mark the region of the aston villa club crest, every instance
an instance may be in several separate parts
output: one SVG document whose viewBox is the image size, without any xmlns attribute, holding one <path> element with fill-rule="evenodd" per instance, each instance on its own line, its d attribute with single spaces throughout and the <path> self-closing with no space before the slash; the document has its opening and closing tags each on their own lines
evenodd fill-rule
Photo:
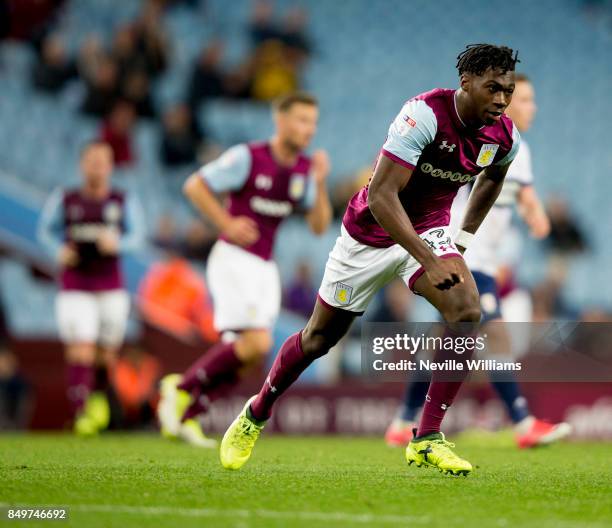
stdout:
<svg viewBox="0 0 612 528">
<path fill-rule="evenodd" d="M 305 190 L 305 175 L 301 174 L 292 174 L 290 178 L 289 189 L 289 195 L 291 199 L 296 201 L 301 199 L 303 197 Z"/>
<path fill-rule="evenodd" d="M 476 161 L 477 166 L 482 167 L 486 167 L 492 164 L 494 158 L 499 147 L 499 144 L 484 144 L 481 148 L 480 152 Z"/>
<path fill-rule="evenodd" d="M 351 298 L 353 289 L 352 287 L 340 282 L 339 281 L 336 285 L 334 297 L 337 302 L 342 305 L 346 305 L 350 303 Z"/>
</svg>

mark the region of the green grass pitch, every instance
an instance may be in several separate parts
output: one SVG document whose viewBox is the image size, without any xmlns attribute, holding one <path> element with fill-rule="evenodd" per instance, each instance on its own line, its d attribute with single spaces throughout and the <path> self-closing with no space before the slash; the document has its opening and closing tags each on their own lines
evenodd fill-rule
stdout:
<svg viewBox="0 0 612 528">
<path fill-rule="evenodd" d="M 70 507 L 69 521 L 7 521 L 5 510 L 0 526 L 150 527 L 212 527 L 216 528 L 285 527 L 472 527 L 521 527 L 556 528 L 612 526 L 612 445 L 603 443 L 570 443 L 526 452 L 515 449 L 508 434 L 474 433 L 457 438 L 457 452 L 478 466 L 469 478 L 444 476 L 435 470 L 407 467 L 402 450 L 387 448 L 380 438 L 305 438 L 262 436 L 249 463 L 239 472 L 226 471 L 220 466 L 216 450 L 201 450 L 151 435 L 105 435 L 88 441 L 67 435 L 0 435 L 0 505 L 53 505 Z"/>
</svg>

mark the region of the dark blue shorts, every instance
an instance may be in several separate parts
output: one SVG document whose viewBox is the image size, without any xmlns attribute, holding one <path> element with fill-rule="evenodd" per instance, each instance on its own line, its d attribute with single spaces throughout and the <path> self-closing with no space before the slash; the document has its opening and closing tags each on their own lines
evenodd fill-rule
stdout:
<svg viewBox="0 0 612 528">
<path fill-rule="evenodd" d="M 496 282 L 493 276 L 477 271 L 473 271 L 472 274 L 475 280 L 480 297 L 480 303 L 482 314 L 481 323 L 496 319 L 501 319 L 502 317 L 500 306 L 500 300 Z"/>
</svg>

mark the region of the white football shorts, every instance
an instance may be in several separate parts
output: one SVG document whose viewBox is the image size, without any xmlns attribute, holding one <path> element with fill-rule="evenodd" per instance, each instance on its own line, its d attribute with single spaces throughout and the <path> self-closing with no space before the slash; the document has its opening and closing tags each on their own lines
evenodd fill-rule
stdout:
<svg viewBox="0 0 612 528">
<path fill-rule="evenodd" d="M 97 343 L 105 347 L 119 347 L 123 342 L 126 330 L 130 307 L 130 301 L 128 292 L 120 289 L 106 291 L 94 292 L 79 290 L 62 290 L 56 297 L 56 315 L 60 337 L 63 343 L 67 344 L 90 343 Z"/>
<path fill-rule="evenodd" d="M 329 255 L 319 293 L 319 297 L 325 304 L 360 314 L 364 312 L 375 294 L 394 278 L 399 277 L 412 289 L 415 282 L 425 272 L 420 263 L 398 244 L 385 248 L 373 247 L 359 242 L 351 237 L 342 224 L 341 233 Z M 452 241 L 450 226 L 443 226 L 429 229 L 419 235 L 429 246 L 436 255 L 442 258 L 461 255 Z"/>
<path fill-rule="evenodd" d="M 248 329 L 272 329 L 279 313 L 281 302 L 281 290 L 279 273 L 275 262 L 265 260 L 235 245 L 219 239 L 211 250 L 207 265 L 207 277 L 208 287 L 212 297 L 214 309 L 214 324 L 218 332 L 238 331 Z"/>
</svg>

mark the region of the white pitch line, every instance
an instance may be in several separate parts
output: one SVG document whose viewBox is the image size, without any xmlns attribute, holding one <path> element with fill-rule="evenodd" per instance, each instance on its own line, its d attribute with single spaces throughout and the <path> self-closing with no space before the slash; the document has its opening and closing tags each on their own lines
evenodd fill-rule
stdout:
<svg viewBox="0 0 612 528">
<path fill-rule="evenodd" d="M 398 515 L 354 514 L 342 512 L 281 511 L 262 509 L 247 510 L 241 509 L 188 508 L 162 506 L 97 505 L 92 504 L 56 505 L 31 505 L 0 503 L 0 507 L 5 508 L 9 507 L 18 508 L 40 508 L 47 509 L 68 508 L 68 515 L 72 511 L 98 513 L 118 513 L 153 516 L 158 515 L 165 515 L 191 517 L 238 517 L 247 519 L 254 516 L 262 518 L 275 519 L 295 519 L 311 521 L 329 521 L 363 523 L 387 523 L 391 524 L 408 523 L 429 524 L 430 518 L 426 516 L 415 517 Z"/>
</svg>

